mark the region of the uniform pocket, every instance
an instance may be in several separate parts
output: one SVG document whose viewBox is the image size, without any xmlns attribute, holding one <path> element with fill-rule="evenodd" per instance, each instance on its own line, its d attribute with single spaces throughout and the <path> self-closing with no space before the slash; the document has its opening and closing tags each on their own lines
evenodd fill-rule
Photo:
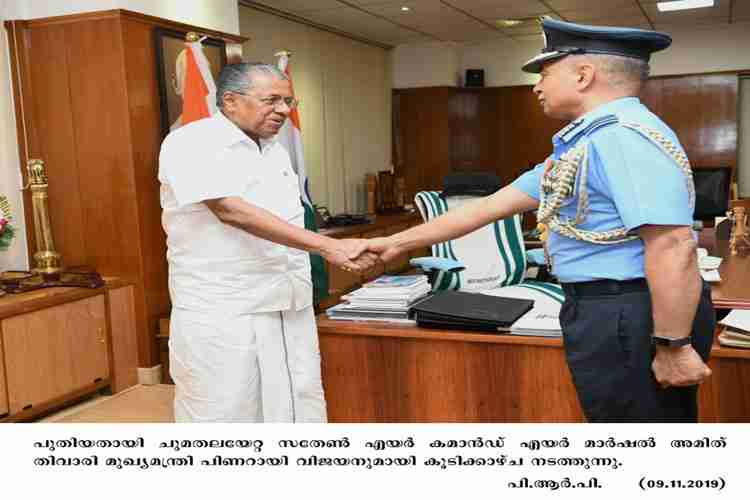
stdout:
<svg viewBox="0 0 750 500">
<path fill-rule="evenodd" d="M 624 354 L 628 350 L 621 337 L 622 307 L 615 298 L 596 298 L 592 299 L 582 299 L 572 302 L 572 306 L 564 307 L 565 311 L 561 310 L 561 325 L 563 329 L 566 351 L 569 363 L 587 371 L 609 366 L 613 363 L 622 363 L 625 359 Z"/>
</svg>

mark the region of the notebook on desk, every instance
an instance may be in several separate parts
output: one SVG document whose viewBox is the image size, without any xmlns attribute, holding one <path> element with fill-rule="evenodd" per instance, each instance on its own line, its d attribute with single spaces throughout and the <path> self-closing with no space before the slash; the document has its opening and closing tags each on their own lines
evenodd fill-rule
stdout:
<svg viewBox="0 0 750 500">
<path fill-rule="evenodd" d="M 418 325 L 425 327 L 490 331 L 507 330 L 512 324 L 533 307 L 534 300 L 492 296 L 456 291 L 445 291 L 431 296 L 415 305 L 410 310 L 410 315 L 416 320 Z"/>
</svg>

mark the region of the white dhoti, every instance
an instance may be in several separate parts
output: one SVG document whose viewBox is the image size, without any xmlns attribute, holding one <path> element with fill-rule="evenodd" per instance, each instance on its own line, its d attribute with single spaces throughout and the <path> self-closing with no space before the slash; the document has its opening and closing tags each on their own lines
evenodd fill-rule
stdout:
<svg viewBox="0 0 750 500">
<path fill-rule="evenodd" d="M 326 422 L 326 407 L 321 379 L 319 345 L 312 306 L 302 310 L 234 315 L 209 314 L 174 308 L 171 315 L 169 348 L 170 352 L 170 371 L 176 387 L 174 409 L 176 422 Z"/>
</svg>

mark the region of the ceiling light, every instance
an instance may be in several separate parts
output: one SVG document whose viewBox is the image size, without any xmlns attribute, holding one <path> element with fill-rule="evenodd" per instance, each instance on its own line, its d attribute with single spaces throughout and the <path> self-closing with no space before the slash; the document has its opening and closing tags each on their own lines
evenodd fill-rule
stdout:
<svg viewBox="0 0 750 500">
<path fill-rule="evenodd" d="M 712 7 L 714 6 L 714 0 L 675 0 L 671 1 L 666 1 L 658 2 L 657 5 L 658 10 L 662 12 L 671 11 L 691 9 L 697 8 Z"/>
<path fill-rule="evenodd" d="M 406 12 L 410 11 L 410 7 L 406 6 L 402 6 L 401 9 L 402 11 Z"/>
<path fill-rule="evenodd" d="M 498 25 L 498 26 L 507 28 L 517 26 L 523 23 L 524 22 L 523 20 L 515 19 L 499 19 L 494 22 Z"/>
</svg>

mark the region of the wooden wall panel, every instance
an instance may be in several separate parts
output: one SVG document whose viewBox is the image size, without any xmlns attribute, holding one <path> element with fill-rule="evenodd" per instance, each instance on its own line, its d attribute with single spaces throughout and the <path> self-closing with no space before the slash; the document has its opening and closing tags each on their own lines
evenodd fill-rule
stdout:
<svg viewBox="0 0 750 500">
<path fill-rule="evenodd" d="M 507 184 L 523 172 L 533 167 L 552 153 L 552 136 L 564 126 L 565 122 L 547 117 L 540 106 L 531 86 L 515 86 L 501 89 L 502 100 L 507 111 L 503 116 L 503 125 L 501 131 L 501 140 L 504 148 L 502 177 Z"/>
<path fill-rule="evenodd" d="M 137 290 L 136 309 L 139 331 L 143 332 L 139 339 L 139 357 L 148 367 L 154 362 L 156 326 L 148 328 L 145 312 L 146 304 L 143 292 L 143 277 L 142 254 L 137 200 L 125 71 L 123 61 L 124 49 L 119 18 L 108 18 L 81 22 L 68 27 L 68 59 L 72 68 L 79 68 L 69 74 L 73 92 L 71 96 L 79 174 L 85 185 L 81 199 L 88 263 L 102 274 L 118 276 L 135 281 Z M 159 216 L 157 212 L 148 217 Z"/>
<path fill-rule="evenodd" d="M 451 98 L 449 111 L 450 127 L 450 140 L 451 170 L 499 172 L 501 166 L 499 162 L 502 150 L 499 129 L 501 121 L 497 118 L 503 116 L 504 111 L 499 88 L 482 88 L 480 89 L 456 89 Z"/>
<path fill-rule="evenodd" d="M 166 237 L 161 224 L 160 185 L 158 178 L 158 157 L 161 143 L 160 104 L 156 70 L 154 45 L 153 34 L 154 25 L 132 18 L 122 18 L 122 26 L 126 79 L 132 143 L 133 168 L 140 233 L 143 277 L 142 282 L 146 300 L 148 328 L 152 339 L 158 332 L 158 322 L 160 318 L 168 317 L 171 307 L 168 285 L 168 265 L 166 259 Z"/>
<path fill-rule="evenodd" d="M 76 92 L 71 87 L 68 77 L 70 63 L 66 49 L 67 35 L 65 26 L 47 26 L 28 33 L 27 63 L 30 76 L 30 90 L 24 102 L 31 128 L 39 128 L 45 132 L 30 135 L 29 152 L 31 158 L 40 158 L 44 160 L 49 182 L 49 210 L 56 247 L 63 257 L 63 265 L 68 266 L 87 264 L 86 238 L 83 231 L 80 185 L 87 180 L 80 178 L 78 166 L 79 159 L 74 139 L 73 112 L 70 97 Z M 32 256 L 36 249 L 35 237 L 29 239 L 29 249 Z M 30 190 L 25 195 L 28 201 L 26 214 L 31 214 Z M 33 225 L 27 224 L 30 234 L 33 230 Z"/>
<path fill-rule="evenodd" d="M 664 77 L 659 77 L 649 80 L 644 88 L 642 99 L 645 104 L 675 130 L 694 168 L 707 167 L 730 166 L 737 167 L 738 117 L 738 78 L 736 74 L 707 74 Z"/>
<path fill-rule="evenodd" d="M 133 196 L 135 189 L 130 150 L 130 135 L 125 78 L 122 62 L 123 47 L 119 34 L 119 19 L 102 19 L 66 26 L 68 33 L 68 58 L 71 68 L 69 76 L 72 92 L 70 97 L 73 117 L 76 127 L 74 143 L 78 159 L 79 176 L 86 187 L 85 196 L 81 196 L 85 242 L 89 263 L 101 273 L 117 273 L 126 278 L 138 278 L 141 273 L 139 261 L 140 248 L 139 221 L 134 217 L 136 201 Z"/>
<path fill-rule="evenodd" d="M 439 188 L 445 171 L 456 170 L 487 170 L 499 175 L 504 185 L 510 183 L 521 174 L 544 160 L 552 151 L 552 136 L 565 126 L 566 122 L 546 117 L 530 85 L 507 87 L 474 89 L 456 88 L 394 90 L 394 106 L 398 106 L 393 115 L 399 118 L 395 124 L 400 150 L 409 152 L 401 155 L 408 159 L 398 173 L 405 176 L 409 193 Z M 718 166 L 736 166 L 738 131 L 738 78 L 735 73 L 657 77 L 648 81 L 642 92 L 642 101 L 674 129 L 686 150 L 694 168 Z M 445 108 L 448 113 L 448 136 L 439 110 L 430 111 L 433 124 L 422 126 L 419 110 L 426 105 Z M 524 228 L 534 227 L 536 221 L 530 213 L 524 220 Z M 433 144 L 431 151 L 420 150 L 416 144 Z M 437 155 L 445 155 L 442 161 Z"/>
<path fill-rule="evenodd" d="M 479 116 L 479 112 L 481 108 L 481 96 L 478 91 L 456 91 L 452 92 L 448 105 L 450 134 L 449 138 L 450 144 L 450 159 L 449 166 L 452 171 L 477 171 L 481 169 L 482 134 Z"/>
<path fill-rule="evenodd" d="M 448 87 L 432 87 L 428 88 L 397 90 L 398 98 L 393 100 L 399 102 L 400 145 L 400 149 L 403 157 L 399 159 L 400 163 L 394 165 L 396 175 L 405 177 L 407 200 L 412 200 L 417 191 L 428 189 L 439 189 L 442 185 L 443 177 L 450 171 L 449 124 L 448 104 L 452 93 L 455 89 Z"/>
</svg>

